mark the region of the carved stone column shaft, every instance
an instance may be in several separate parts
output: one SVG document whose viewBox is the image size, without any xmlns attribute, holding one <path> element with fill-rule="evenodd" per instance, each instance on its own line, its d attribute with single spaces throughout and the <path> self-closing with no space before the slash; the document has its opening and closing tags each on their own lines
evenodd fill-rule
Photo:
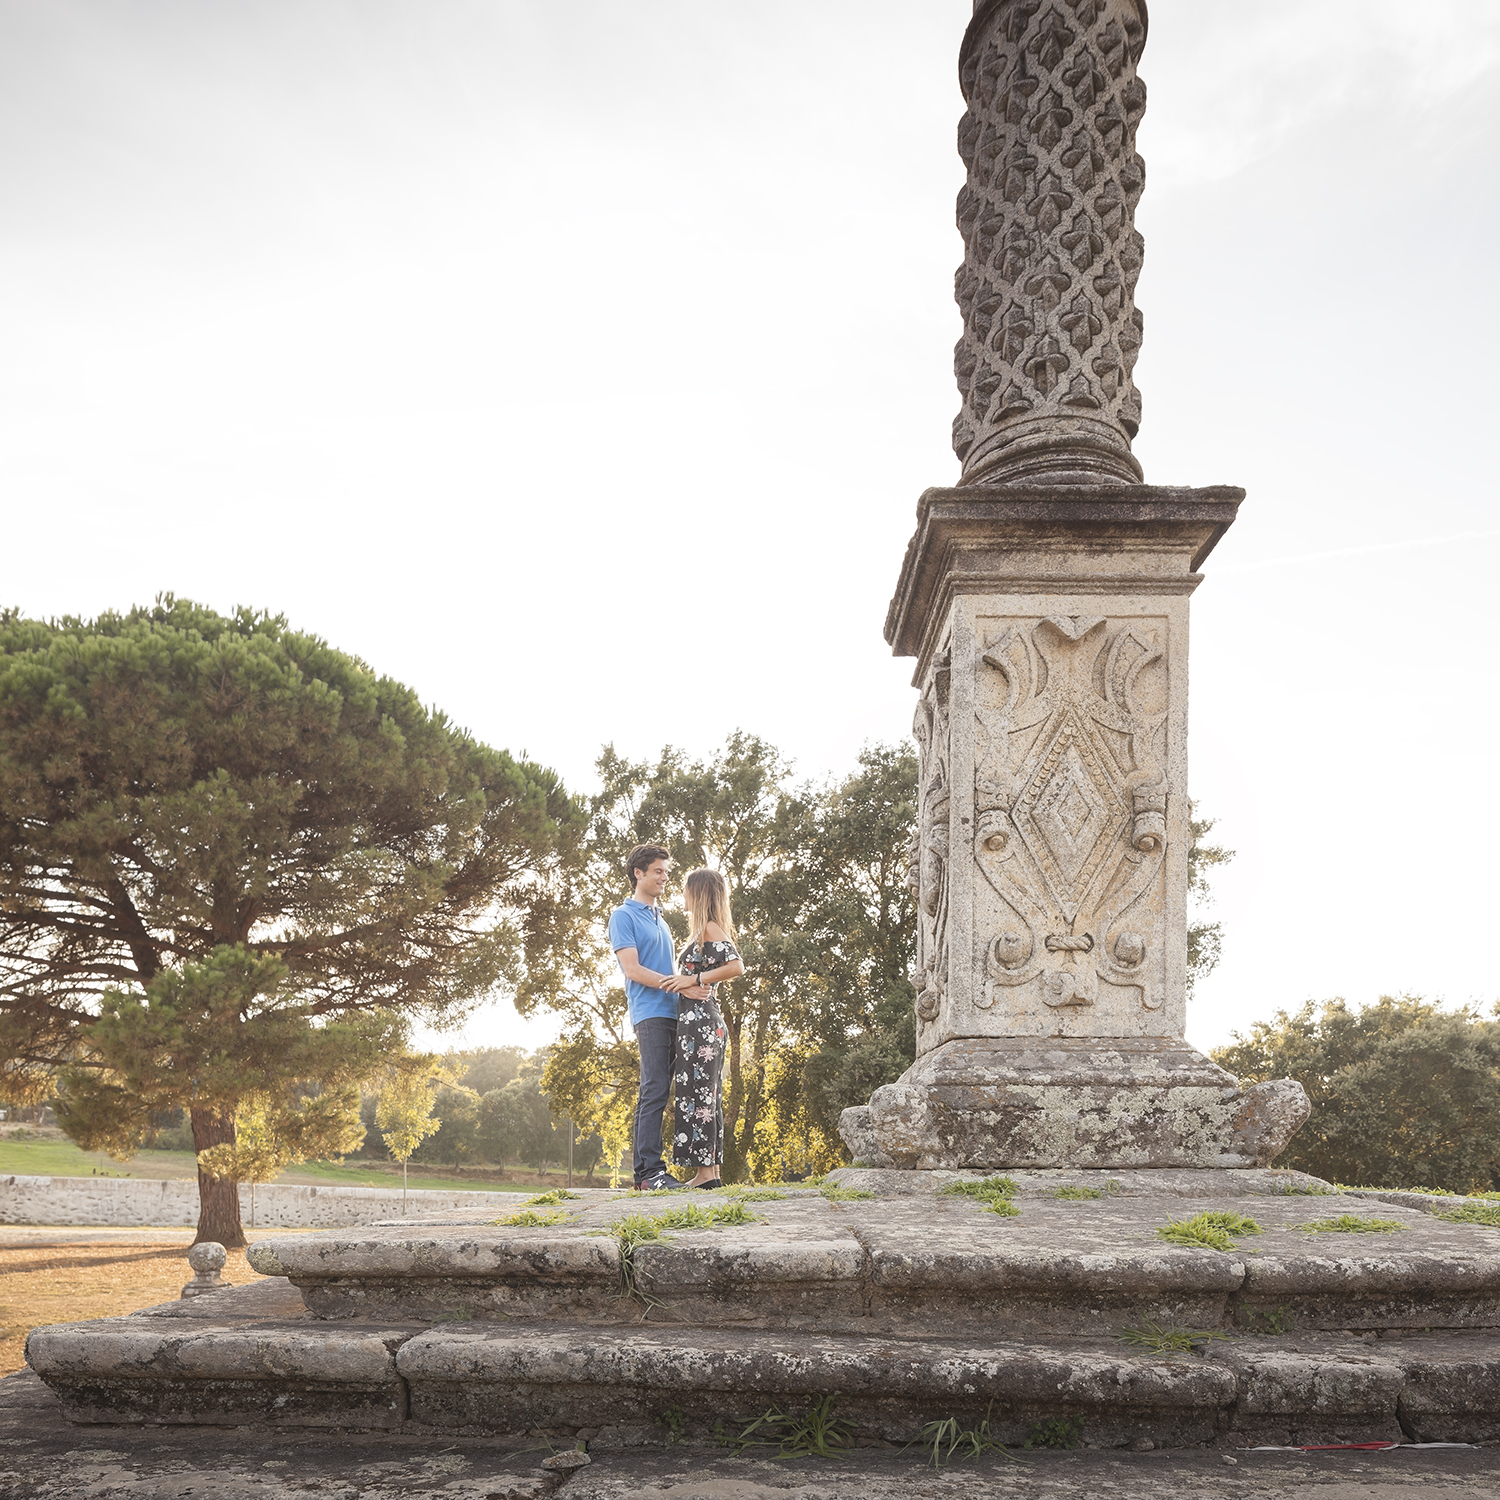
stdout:
<svg viewBox="0 0 1500 1500">
<path fill-rule="evenodd" d="M 958 201 L 958 222 L 966 250 L 955 284 L 965 326 L 954 360 L 963 406 L 954 424 L 954 447 L 963 465 L 963 483 L 1137 481 L 1143 476 L 1129 446 L 1141 419 L 1140 399 L 1131 377 L 1143 331 L 1133 295 L 1143 259 L 1143 242 L 1133 223 L 1145 173 L 1134 142 L 1147 97 L 1135 70 L 1147 37 L 1145 0 L 983 0 L 963 41 L 959 78 L 968 108 L 959 128 L 959 149 L 969 175 Z"/>
</svg>

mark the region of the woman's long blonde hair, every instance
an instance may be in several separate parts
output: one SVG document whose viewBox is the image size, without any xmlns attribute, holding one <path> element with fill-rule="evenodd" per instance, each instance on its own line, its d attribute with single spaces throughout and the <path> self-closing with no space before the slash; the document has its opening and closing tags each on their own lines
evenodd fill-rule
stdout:
<svg viewBox="0 0 1500 1500">
<path fill-rule="evenodd" d="M 709 922 L 715 922 L 722 928 L 727 938 L 733 940 L 734 936 L 730 898 L 726 882 L 718 872 L 704 868 L 691 871 L 686 877 L 684 884 L 684 903 L 689 921 L 691 943 L 702 945 Z"/>
</svg>

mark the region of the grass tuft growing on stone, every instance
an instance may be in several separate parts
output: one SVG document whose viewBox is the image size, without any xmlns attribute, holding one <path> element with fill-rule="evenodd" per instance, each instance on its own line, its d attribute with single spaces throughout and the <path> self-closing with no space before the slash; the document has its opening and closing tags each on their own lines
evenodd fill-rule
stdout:
<svg viewBox="0 0 1500 1500">
<path fill-rule="evenodd" d="M 1449 1210 L 1435 1210 L 1432 1216 L 1450 1222 L 1475 1224 L 1500 1227 L 1500 1200 L 1480 1203 L 1466 1203 Z"/>
<path fill-rule="evenodd" d="M 1051 1196 L 1059 1200 L 1069 1201 L 1098 1200 L 1104 1198 L 1104 1192 L 1100 1189 L 1068 1184 L 1063 1184 L 1051 1189 Z"/>
<path fill-rule="evenodd" d="M 771 1188 L 763 1188 L 747 1189 L 732 1187 L 724 1190 L 727 1196 L 738 1202 L 784 1201 L 788 1197 L 787 1193 Z"/>
<path fill-rule="evenodd" d="M 940 1192 L 976 1200 L 980 1208 L 1001 1217 L 1017 1217 L 1021 1211 L 1012 1200 L 1020 1185 L 1011 1177 L 1000 1175 L 979 1180 L 961 1179 L 946 1183 Z"/>
<path fill-rule="evenodd" d="M 567 1200 L 578 1200 L 580 1195 L 563 1188 L 558 1188 L 534 1196 L 525 1200 L 528 1206 L 558 1205 Z"/>
<path fill-rule="evenodd" d="M 1347 1213 L 1336 1216 L 1307 1222 L 1292 1227 L 1307 1233 L 1387 1233 L 1407 1230 L 1407 1225 L 1400 1221 L 1369 1217 L 1356 1214 Z"/>
<path fill-rule="evenodd" d="M 1180 1246 L 1230 1251 L 1237 1248 L 1235 1237 L 1261 1233 L 1261 1229 L 1257 1222 L 1235 1211 L 1204 1211 L 1185 1219 L 1170 1221 L 1156 1230 L 1157 1236 L 1166 1242 Z"/>
<path fill-rule="evenodd" d="M 1275 1180 L 1273 1185 L 1275 1194 L 1279 1196 L 1337 1196 L 1337 1189 L 1310 1183 L 1300 1182 L 1289 1177 Z"/>
<path fill-rule="evenodd" d="M 1010 1176 L 996 1175 L 979 1180 L 959 1179 L 945 1184 L 941 1190 L 945 1194 L 984 1199 L 995 1197 L 1012 1198 L 1019 1190 L 1019 1184 Z"/>
<path fill-rule="evenodd" d="M 986 1453 L 998 1453 L 1014 1462 L 1025 1462 L 992 1436 L 990 1429 L 989 1412 L 977 1427 L 961 1429 L 956 1418 L 924 1424 L 919 1442 L 930 1454 L 930 1461 L 934 1468 L 940 1468 L 951 1462 L 955 1456 L 962 1458 L 977 1458 Z"/>
<path fill-rule="evenodd" d="M 838 1396 L 829 1395 L 802 1416 L 790 1416 L 774 1409 L 749 1422 L 737 1437 L 720 1437 L 723 1445 L 739 1450 L 776 1445 L 779 1451 L 770 1456 L 775 1459 L 808 1457 L 843 1458 L 853 1445 L 855 1435 L 853 1425 L 831 1413 Z"/>
<path fill-rule="evenodd" d="M 860 1200 L 873 1200 L 877 1195 L 873 1192 L 861 1189 L 854 1189 L 830 1184 L 822 1186 L 820 1190 L 825 1198 L 831 1202 L 853 1201 Z"/>
<path fill-rule="evenodd" d="M 1164 1326 L 1154 1322 L 1144 1323 L 1121 1329 L 1116 1336 L 1123 1343 L 1166 1355 L 1197 1352 L 1200 1347 L 1212 1342 L 1229 1339 L 1233 1335 L 1217 1330 L 1202 1330 L 1173 1326 Z"/>
<path fill-rule="evenodd" d="M 1023 1444 L 1025 1449 L 1042 1448 L 1071 1450 L 1078 1448 L 1083 1426 L 1081 1419 L 1054 1418 L 1034 1425 Z"/>
<path fill-rule="evenodd" d="M 566 1211 L 538 1211 L 526 1208 L 509 1215 L 498 1218 L 490 1223 L 495 1227 L 545 1227 L 569 1222 L 572 1216 Z"/>
<path fill-rule="evenodd" d="M 661 1302 L 645 1293 L 639 1283 L 634 1262 L 634 1252 L 640 1245 L 664 1239 L 670 1230 L 701 1229 L 758 1222 L 755 1216 L 739 1201 L 731 1201 L 702 1205 L 695 1203 L 677 1204 L 655 1214 L 631 1213 L 614 1220 L 605 1228 L 589 1231 L 590 1235 L 615 1238 L 620 1251 L 621 1297 L 638 1299 L 648 1306 L 664 1306 Z"/>
</svg>

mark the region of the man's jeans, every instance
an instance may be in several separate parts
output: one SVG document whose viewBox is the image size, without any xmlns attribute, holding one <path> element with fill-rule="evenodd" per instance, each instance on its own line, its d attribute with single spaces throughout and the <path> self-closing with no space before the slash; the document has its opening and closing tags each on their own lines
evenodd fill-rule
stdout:
<svg viewBox="0 0 1500 1500">
<path fill-rule="evenodd" d="M 647 1017 L 635 1027 L 641 1058 L 640 1084 L 634 1139 L 634 1181 L 638 1183 L 666 1169 L 661 1148 L 664 1114 L 669 1098 L 677 1028 L 677 1021 L 664 1017 Z"/>
</svg>

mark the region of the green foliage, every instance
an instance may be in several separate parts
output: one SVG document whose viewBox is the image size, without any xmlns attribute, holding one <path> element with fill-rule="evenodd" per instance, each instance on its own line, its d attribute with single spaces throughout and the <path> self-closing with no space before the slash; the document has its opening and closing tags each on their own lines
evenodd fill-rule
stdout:
<svg viewBox="0 0 1500 1500">
<path fill-rule="evenodd" d="M 1183 1220 L 1170 1221 L 1156 1230 L 1157 1236 L 1169 1243 L 1184 1246 L 1229 1251 L 1236 1248 L 1236 1237 L 1261 1233 L 1260 1226 L 1253 1220 L 1234 1211 L 1204 1211 Z"/>
<path fill-rule="evenodd" d="M 1309 1233 L 1388 1233 L 1406 1230 L 1407 1226 L 1402 1222 L 1391 1219 L 1384 1219 L 1346 1213 L 1341 1215 L 1310 1221 L 1294 1226 L 1298 1230 Z"/>
<path fill-rule="evenodd" d="M 1301 1182 L 1291 1178 L 1280 1178 L 1273 1181 L 1273 1190 L 1276 1196 L 1336 1196 L 1339 1189 L 1306 1182 Z"/>
<path fill-rule="evenodd" d="M 994 1198 L 1012 1198 L 1019 1190 L 1019 1184 L 1010 1176 L 996 1175 L 981 1180 L 959 1179 L 945 1184 L 941 1190 L 945 1194 L 962 1196 L 986 1200 Z"/>
<path fill-rule="evenodd" d="M 1147 1349 L 1160 1354 L 1191 1353 L 1212 1342 L 1231 1338 L 1230 1334 L 1215 1330 L 1201 1330 L 1175 1326 L 1166 1326 L 1150 1321 L 1119 1330 L 1116 1336 L 1121 1342 L 1134 1347 Z"/>
<path fill-rule="evenodd" d="M 494 1226 L 515 1227 L 548 1227 L 569 1222 L 573 1216 L 564 1210 L 548 1211 L 539 1212 L 533 1209 L 523 1209 L 489 1222 Z"/>
<path fill-rule="evenodd" d="M 431 1057 L 409 1057 L 389 1069 L 378 1097 L 373 1119 L 391 1157 L 402 1164 L 406 1163 L 425 1138 L 439 1130 L 441 1123 L 434 1114 L 441 1089 L 452 1081 L 452 1075 Z"/>
<path fill-rule="evenodd" d="M 1103 1191 L 1099 1189 L 1068 1184 L 1062 1184 L 1051 1190 L 1051 1196 L 1059 1200 L 1070 1201 L 1098 1200 L 1104 1197 Z"/>
<path fill-rule="evenodd" d="M 852 1424 L 832 1414 L 838 1396 L 830 1394 L 801 1416 L 790 1416 L 774 1409 L 749 1422 L 737 1437 L 723 1440 L 725 1445 L 740 1451 L 774 1445 L 778 1451 L 770 1456 L 776 1459 L 809 1457 L 842 1458 L 853 1445 L 855 1433 Z"/>
<path fill-rule="evenodd" d="M 1003 1217 L 1010 1217 L 1019 1216 L 1021 1210 L 1011 1199 L 1001 1196 L 995 1196 L 984 1201 L 983 1210 L 992 1214 Z"/>
<path fill-rule="evenodd" d="M 640 1285 L 633 1259 L 635 1249 L 642 1244 L 661 1240 L 672 1230 L 710 1229 L 725 1224 L 735 1225 L 758 1222 L 742 1203 L 731 1200 L 714 1203 L 681 1203 L 654 1214 L 630 1213 L 615 1219 L 604 1229 L 589 1232 L 614 1238 L 619 1246 L 621 1263 L 621 1296 L 638 1299 L 648 1306 L 662 1306 L 660 1302 L 646 1293 Z"/>
<path fill-rule="evenodd" d="M 1215 1061 L 1248 1082 L 1291 1076 L 1305 1085 L 1313 1106 L 1310 1120 L 1292 1139 L 1280 1163 L 1334 1182 L 1388 1185 L 1420 1179 L 1459 1193 L 1500 1188 L 1500 1141 L 1492 1127 L 1500 1107 L 1500 1023 L 1484 1020 L 1469 1008 L 1449 1012 L 1413 996 L 1387 997 L 1358 1010 L 1339 1000 L 1305 1005 L 1293 1015 L 1284 1011 L 1212 1054 Z"/>
<path fill-rule="evenodd" d="M 1035 1424 L 1022 1445 L 1027 1449 L 1041 1448 L 1069 1450 L 1077 1448 L 1084 1424 L 1080 1419 L 1057 1418 Z"/>
<path fill-rule="evenodd" d="M 874 1192 L 860 1189 L 848 1188 L 835 1184 L 825 1184 L 819 1190 L 824 1198 L 831 1202 L 841 1202 L 871 1200 L 877 1196 Z"/>
<path fill-rule="evenodd" d="M 700 1229 L 726 1225 L 739 1225 L 758 1222 L 757 1218 L 736 1199 L 723 1202 L 706 1204 L 687 1203 L 674 1206 L 652 1216 L 655 1223 L 663 1230 Z"/>
<path fill-rule="evenodd" d="M 1012 1200 L 1020 1186 L 1012 1177 L 1002 1176 L 992 1176 L 981 1180 L 961 1179 L 946 1183 L 941 1190 L 944 1194 L 955 1195 L 977 1200 L 986 1211 L 1002 1217 L 1019 1216 L 1020 1210 Z"/>
<path fill-rule="evenodd" d="M 563 1188 L 559 1188 L 535 1195 L 527 1200 L 528 1206 L 556 1206 L 567 1200 L 578 1200 L 580 1195 Z"/>
<path fill-rule="evenodd" d="M 1193 994 L 1196 982 L 1211 973 L 1220 960 L 1222 948 L 1222 924 L 1205 920 L 1200 913 L 1213 899 L 1209 886 L 1209 872 L 1214 868 L 1226 864 L 1234 858 L 1235 851 L 1206 843 L 1207 836 L 1215 826 L 1215 820 L 1197 818 L 1197 803 L 1190 802 L 1190 840 L 1188 850 L 1188 893 L 1193 912 L 1187 931 L 1187 984 L 1189 999 Z"/>
<path fill-rule="evenodd" d="M 1476 1224 L 1500 1227 L 1500 1203 L 1499 1202 L 1466 1203 L 1449 1210 L 1435 1210 L 1433 1216 L 1450 1222 Z"/>
<path fill-rule="evenodd" d="M 746 1189 L 746 1188 L 730 1186 L 721 1190 L 736 1201 L 743 1203 L 786 1200 L 788 1194 L 769 1188 Z"/>
<path fill-rule="evenodd" d="M 518 1077 L 476 1101 L 474 1152 L 494 1162 L 517 1158 L 533 1166 L 540 1173 L 550 1164 L 567 1158 L 567 1125 L 558 1121 L 541 1086 L 542 1069 L 528 1064 Z"/>
<path fill-rule="evenodd" d="M 555 1111 L 600 1134 L 611 1162 L 628 1146 L 638 1084 L 635 1046 L 626 1026 L 624 988 L 606 940 L 607 916 L 625 895 L 619 861 L 632 844 L 650 839 L 670 847 L 679 872 L 704 863 L 722 871 L 729 883 L 748 974 L 718 991 L 727 1028 L 724 1179 L 732 1181 L 834 1167 L 846 1154 L 835 1130 L 839 1110 L 901 1074 L 915 1053 L 908 968 L 914 928 L 905 875 L 905 847 L 911 827 L 915 761 L 908 749 L 867 748 L 853 777 L 823 786 L 797 785 L 787 762 L 766 742 L 738 732 L 709 760 L 694 761 L 669 747 L 653 762 L 631 762 L 606 746 L 597 763 L 602 788 L 591 803 L 586 866 L 538 919 L 549 949 L 564 955 L 542 982 L 522 984 L 517 1004 L 552 1009 L 565 1017 L 564 1036 L 553 1050 L 543 1084 Z M 686 936 L 683 914 L 671 903 L 664 912 L 679 940 Z"/>
<path fill-rule="evenodd" d="M 252 1050 L 262 1059 L 257 1090 L 275 1100 L 306 1080 L 330 1084 L 321 1061 L 402 1029 L 389 1016 L 414 1012 L 454 1019 L 501 984 L 518 984 L 550 955 L 528 927 L 580 853 L 582 813 L 551 772 L 483 746 L 420 703 L 415 693 L 276 617 L 243 609 L 228 617 L 166 595 L 151 609 L 48 622 L 0 616 L 0 1091 L 15 1092 L 62 1068 L 70 1129 L 128 1150 L 141 1140 L 140 1105 L 121 1077 L 124 1049 L 142 1052 L 150 1072 L 163 1052 L 193 1053 L 198 1065 L 154 1097 L 188 1104 L 199 1152 L 234 1143 L 234 1110 L 249 1091 L 243 1068 Z M 247 1000 L 225 1061 L 190 1037 L 172 1039 L 163 1011 L 196 1035 L 237 985 Z M 215 1196 L 216 1238 L 243 1243 L 233 1191 Z M 276 964 L 253 979 L 245 965 Z"/>
<path fill-rule="evenodd" d="M 962 1459 L 977 1458 L 987 1453 L 997 1453 L 1015 1462 L 1023 1462 L 991 1435 L 989 1411 L 977 1427 L 961 1428 L 957 1419 L 952 1417 L 924 1424 L 919 1442 L 929 1450 L 930 1461 L 934 1468 L 943 1468 L 956 1456 Z"/>
<path fill-rule="evenodd" d="M 249 1181 L 267 1180 L 289 1161 L 345 1153 L 362 1141 L 358 1080 L 378 1069 L 382 1057 L 402 1035 L 402 1023 L 388 1011 L 328 1020 L 292 989 L 286 964 L 237 945 L 216 950 L 206 961 L 158 971 L 142 994 L 108 990 L 101 999 L 97 1020 L 76 1045 L 76 1060 L 57 1075 L 58 1122 L 79 1145 L 125 1159 L 138 1151 L 154 1117 L 178 1107 L 193 1110 L 201 1164 L 208 1176 L 233 1182 L 242 1166 Z M 237 1147 L 235 1116 L 247 1106 L 255 1113 L 243 1151 Z"/>
<path fill-rule="evenodd" d="M 479 1133 L 481 1114 L 481 1100 L 473 1090 L 461 1083 L 447 1082 L 440 1084 L 433 1102 L 433 1115 L 438 1128 L 419 1144 L 412 1157 L 417 1161 L 437 1163 L 446 1162 L 456 1167 L 477 1161 L 481 1156 Z"/>
<path fill-rule="evenodd" d="M 684 1442 L 686 1438 L 686 1423 L 680 1408 L 671 1408 L 657 1417 L 656 1421 L 667 1429 L 667 1446 L 672 1447 Z M 584 1445 L 580 1444 L 580 1450 Z"/>
<path fill-rule="evenodd" d="M 1250 1308 L 1242 1306 L 1235 1310 L 1236 1321 L 1248 1331 L 1258 1335 L 1277 1336 L 1291 1332 L 1295 1325 L 1295 1314 L 1292 1309 L 1284 1306 L 1269 1309 L 1263 1308 Z"/>
</svg>

